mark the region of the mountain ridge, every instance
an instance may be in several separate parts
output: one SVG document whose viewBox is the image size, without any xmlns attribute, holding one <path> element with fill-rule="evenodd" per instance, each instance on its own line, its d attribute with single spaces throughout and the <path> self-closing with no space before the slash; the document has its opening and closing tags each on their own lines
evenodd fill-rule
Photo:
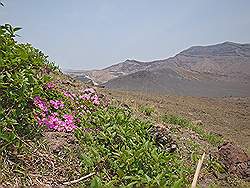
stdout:
<svg viewBox="0 0 250 188">
<path fill-rule="evenodd" d="M 243 44 L 231 42 L 226 42 L 205 46 L 193 46 L 184 50 L 172 57 L 165 59 L 146 62 L 126 59 L 126 61 L 116 64 L 110 66 L 100 70 L 85 71 L 84 74 L 99 84 L 103 84 L 107 87 L 113 89 L 135 90 L 165 92 L 172 90 L 174 94 L 189 95 L 197 95 L 191 92 L 193 90 L 205 96 L 209 93 L 212 93 L 207 96 L 242 95 L 250 95 L 250 91 L 248 89 L 250 81 L 250 44 L 247 43 Z M 154 74 L 154 84 L 150 80 Z M 171 78 L 169 72 L 174 73 Z M 179 87 L 175 87 L 174 85 L 179 85 Z M 187 86 L 191 88 L 190 91 Z M 215 91 L 220 90 L 221 92 Z"/>
</svg>

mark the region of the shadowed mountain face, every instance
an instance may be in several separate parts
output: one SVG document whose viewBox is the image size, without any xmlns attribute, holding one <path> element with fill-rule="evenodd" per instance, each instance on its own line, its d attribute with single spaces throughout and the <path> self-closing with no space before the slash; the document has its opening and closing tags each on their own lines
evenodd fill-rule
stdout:
<svg viewBox="0 0 250 188">
<path fill-rule="evenodd" d="M 207 46 L 195 46 L 181 52 L 175 56 L 167 59 L 150 62 L 141 62 L 133 60 L 126 60 L 126 61 L 109 67 L 102 70 L 88 71 L 85 74 L 96 82 L 103 84 L 108 88 L 126 90 L 137 90 L 149 92 L 153 92 L 171 94 L 197 96 L 250 96 L 250 44 L 241 44 L 229 42 Z"/>
<path fill-rule="evenodd" d="M 209 97 L 226 96 L 250 96 L 250 84 L 242 83 L 237 83 L 225 81 L 204 80 L 190 79 L 186 78 L 177 72 L 172 69 L 168 68 L 166 69 L 159 69 L 152 71 L 141 71 L 121 77 L 108 81 L 105 85 L 107 88 L 123 90 L 144 91 L 150 93 L 164 93 L 170 95 L 195 96 L 205 96 Z"/>
</svg>

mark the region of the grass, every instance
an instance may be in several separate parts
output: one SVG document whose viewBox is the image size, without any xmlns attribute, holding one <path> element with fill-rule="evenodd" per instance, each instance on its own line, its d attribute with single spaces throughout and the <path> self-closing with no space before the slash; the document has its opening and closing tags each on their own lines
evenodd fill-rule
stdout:
<svg viewBox="0 0 250 188">
<path fill-rule="evenodd" d="M 80 169 L 78 164 L 78 153 L 76 149 L 73 150 L 74 147 L 68 148 L 66 146 L 61 149 L 59 153 L 54 153 L 50 148 L 48 144 L 48 140 L 45 138 L 41 138 L 36 140 L 30 141 L 25 141 L 27 145 L 23 145 L 19 150 L 4 151 L 8 153 L 1 153 L 0 158 L 0 166 L 1 170 L 0 177 L 0 184 L 4 187 L 13 187 L 16 185 L 24 187 L 30 187 L 36 185 L 46 185 L 59 186 L 63 182 L 76 177 L 80 175 Z"/>
<path fill-rule="evenodd" d="M 26 144 L 22 145 L 17 151 L 8 151 L 8 154 L 1 154 L 0 163 L 1 168 L 0 183 L 6 186 L 12 186 L 16 184 L 24 186 L 30 186 L 39 184 L 41 182 L 55 186 L 61 185 L 63 182 L 73 180 L 91 173 L 95 172 L 95 176 L 89 178 L 83 181 L 79 182 L 78 187 L 114 187 L 118 186 L 131 187 L 131 186 L 140 187 L 144 186 L 149 187 L 184 187 L 189 185 L 189 175 L 193 173 L 195 165 L 186 164 L 179 153 L 169 153 L 158 148 L 155 142 L 151 137 L 149 131 L 153 123 L 140 120 L 135 117 L 129 109 L 115 106 L 108 107 L 101 107 L 92 112 L 85 115 L 84 120 L 79 128 L 75 133 L 76 143 L 72 146 L 67 146 L 66 139 L 62 149 L 56 153 L 52 151 L 50 143 L 43 137 L 36 140 L 30 141 L 25 140 Z"/>
<path fill-rule="evenodd" d="M 216 146 L 220 145 L 223 141 L 222 137 L 217 135 L 217 134 L 209 132 L 206 132 L 202 127 L 191 122 L 191 121 L 179 116 L 171 115 L 164 115 L 162 118 L 163 122 L 172 124 L 181 126 L 181 127 L 190 129 L 199 135 L 200 137 L 201 138 L 207 141 L 214 146 Z"/>
<path fill-rule="evenodd" d="M 141 107 L 140 105 L 139 111 L 145 115 L 147 116 L 151 116 L 155 111 L 154 107 L 146 105 L 142 105 Z"/>
</svg>

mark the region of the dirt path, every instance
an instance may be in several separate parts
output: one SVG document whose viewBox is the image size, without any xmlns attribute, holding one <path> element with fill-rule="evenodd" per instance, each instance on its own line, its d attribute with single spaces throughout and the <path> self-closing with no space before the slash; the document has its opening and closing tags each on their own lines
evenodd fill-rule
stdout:
<svg viewBox="0 0 250 188">
<path fill-rule="evenodd" d="M 250 97 L 242 98 L 220 98 L 190 97 L 172 96 L 148 95 L 141 93 L 132 92 L 112 91 L 106 91 L 110 95 L 119 100 L 127 104 L 137 107 L 143 105 L 149 105 L 154 107 L 158 113 L 163 114 L 172 114 L 179 115 L 183 116 L 192 120 L 201 120 L 205 129 L 222 135 L 227 140 L 234 142 L 244 149 L 250 154 Z"/>
</svg>

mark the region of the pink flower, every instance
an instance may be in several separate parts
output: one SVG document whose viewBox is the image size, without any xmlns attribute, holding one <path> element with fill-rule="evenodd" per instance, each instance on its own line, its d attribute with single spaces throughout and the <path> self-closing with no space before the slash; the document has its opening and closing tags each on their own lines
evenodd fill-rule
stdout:
<svg viewBox="0 0 250 188">
<path fill-rule="evenodd" d="M 95 100 L 94 99 L 93 104 L 98 105 L 100 104 L 100 101 L 99 100 Z"/>
<path fill-rule="evenodd" d="M 64 132 L 65 130 L 65 126 L 61 125 L 63 126 L 59 126 L 56 130 L 60 132 Z"/>
<path fill-rule="evenodd" d="M 74 124 L 70 124 L 72 125 L 66 125 L 65 128 L 67 132 L 70 132 L 77 128 Z"/>
<path fill-rule="evenodd" d="M 89 100 L 90 99 L 90 95 L 89 94 L 86 94 L 82 95 L 78 98 L 85 100 Z"/>
<path fill-rule="evenodd" d="M 56 112 L 55 112 L 48 114 L 51 111 L 48 111 L 48 107 L 46 105 L 45 101 L 44 101 L 38 96 L 34 98 L 34 104 L 42 110 L 43 111 L 39 114 L 35 113 L 34 116 L 34 117 L 37 122 L 39 126 L 45 126 L 49 129 L 62 132 L 70 132 L 74 131 L 77 127 L 74 123 L 74 114 L 76 113 L 74 110 L 72 114 L 64 114 L 63 116 L 63 120 L 61 119 L 59 114 Z M 56 109 L 63 108 L 64 106 L 63 102 L 59 100 L 50 100 L 50 104 Z M 81 119 L 76 119 L 77 122 L 81 121 L 79 120 Z"/>
<path fill-rule="evenodd" d="M 46 113 L 42 112 L 41 115 L 44 119 L 46 117 Z"/>
<path fill-rule="evenodd" d="M 39 117 L 38 124 L 40 126 L 42 126 L 44 124 L 44 120 L 46 119 L 40 119 Z"/>
<path fill-rule="evenodd" d="M 41 109 L 43 112 L 47 112 L 48 110 L 46 103 L 46 102 L 41 99 L 41 97 L 37 96 L 35 97 L 34 98 L 34 105 Z"/>
<path fill-rule="evenodd" d="M 73 115 L 70 115 L 66 114 L 62 117 L 65 119 L 66 123 L 72 123 L 74 118 Z"/>
<path fill-rule="evenodd" d="M 93 95 L 91 98 L 91 99 L 93 103 L 93 104 L 98 105 L 100 104 L 99 97 L 97 95 Z"/>
<path fill-rule="evenodd" d="M 56 109 L 63 108 L 64 106 L 63 102 L 59 100 L 50 100 L 50 104 Z"/>
<path fill-rule="evenodd" d="M 45 87 L 47 89 L 51 89 L 55 87 L 55 84 L 51 82 L 50 82 L 46 84 Z"/>
<path fill-rule="evenodd" d="M 58 113 L 56 112 L 54 112 L 52 113 L 51 114 L 52 117 L 57 117 L 58 115 Z"/>
<path fill-rule="evenodd" d="M 64 91 L 64 95 L 67 97 L 72 98 L 70 99 L 74 100 L 75 95 L 67 91 Z"/>
</svg>

